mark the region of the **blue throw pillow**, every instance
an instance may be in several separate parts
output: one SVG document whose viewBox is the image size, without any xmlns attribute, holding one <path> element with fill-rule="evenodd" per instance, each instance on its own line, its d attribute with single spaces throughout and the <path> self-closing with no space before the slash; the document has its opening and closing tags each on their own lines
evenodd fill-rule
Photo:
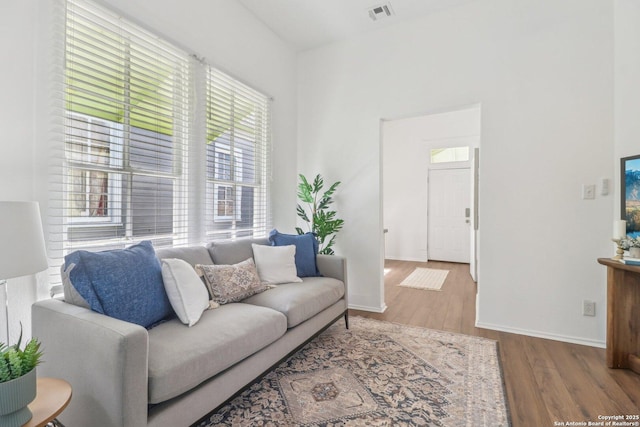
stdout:
<svg viewBox="0 0 640 427">
<path fill-rule="evenodd" d="M 274 229 L 269 233 L 269 240 L 272 246 L 280 246 L 295 245 L 296 249 L 295 256 L 295 263 L 298 277 L 311 277 L 320 276 L 316 263 L 316 256 L 318 252 L 318 243 L 315 237 L 312 233 L 306 233 L 302 235 L 291 235 L 281 233 Z"/>
<path fill-rule="evenodd" d="M 163 283 L 161 266 L 150 241 L 145 241 L 125 249 L 94 252 L 79 250 L 65 256 L 65 267 L 75 264 L 69 274 L 69 279 L 77 291 L 87 302 L 92 310 L 115 318 L 137 324 L 147 328 L 173 313 Z"/>
</svg>

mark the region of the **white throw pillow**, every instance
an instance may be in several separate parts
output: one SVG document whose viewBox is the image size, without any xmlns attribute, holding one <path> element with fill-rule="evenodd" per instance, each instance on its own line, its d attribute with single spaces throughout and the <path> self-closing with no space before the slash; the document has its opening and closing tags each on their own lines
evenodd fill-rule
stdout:
<svg viewBox="0 0 640 427">
<path fill-rule="evenodd" d="M 209 309 L 209 297 L 208 292 L 203 282 L 190 264 L 181 259 L 162 259 L 162 275 L 165 289 L 170 303 L 181 322 L 191 327 L 199 320 L 204 310 Z"/>
<path fill-rule="evenodd" d="M 260 279 L 264 282 L 275 284 L 298 282 L 303 282 L 298 276 L 295 263 L 295 253 L 296 249 L 295 245 L 279 246 L 272 246 L 252 244 L 254 259 Z"/>
</svg>

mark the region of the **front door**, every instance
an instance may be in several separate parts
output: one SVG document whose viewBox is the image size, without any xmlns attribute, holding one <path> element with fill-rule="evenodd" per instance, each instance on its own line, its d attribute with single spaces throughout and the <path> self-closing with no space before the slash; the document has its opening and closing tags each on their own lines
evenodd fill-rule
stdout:
<svg viewBox="0 0 640 427">
<path fill-rule="evenodd" d="M 466 263 L 470 263 L 470 216 L 471 184 L 469 168 L 460 168 L 458 169 L 433 169 L 429 170 L 428 195 L 428 259 L 433 260 Z"/>
</svg>

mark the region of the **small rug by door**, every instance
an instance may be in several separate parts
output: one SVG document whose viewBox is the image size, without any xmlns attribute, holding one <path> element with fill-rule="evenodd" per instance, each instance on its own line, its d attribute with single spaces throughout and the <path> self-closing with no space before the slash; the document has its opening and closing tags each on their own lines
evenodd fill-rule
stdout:
<svg viewBox="0 0 640 427">
<path fill-rule="evenodd" d="M 414 271 L 401 282 L 398 286 L 420 289 L 440 291 L 445 280 L 450 270 L 433 269 L 429 268 L 416 267 Z"/>
<path fill-rule="evenodd" d="M 343 322 L 339 321 L 229 403 L 197 425 L 201 427 L 222 426 L 417 426 L 509 426 L 510 424 L 497 350 L 497 342 L 487 339 L 384 322 L 353 316 L 350 329 L 346 330 Z"/>
</svg>

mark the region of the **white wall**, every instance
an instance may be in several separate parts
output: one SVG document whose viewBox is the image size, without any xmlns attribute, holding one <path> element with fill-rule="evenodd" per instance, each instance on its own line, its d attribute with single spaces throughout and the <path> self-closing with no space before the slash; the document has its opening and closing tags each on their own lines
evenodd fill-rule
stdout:
<svg viewBox="0 0 640 427">
<path fill-rule="evenodd" d="M 298 63 L 299 161 L 302 172 L 321 171 L 330 179 L 343 180 L 339 206 L 346 223 L 337 248 L 349 258 L 350 303 L 379 311 L 384 305 L 380 284 L 382 236 L 380 166 L 380 119 L 413 115 L 476 103 L 482 103 L 482 150 L 480 156 L 479 326 L 599 345 L 605 341 L 605 270 L 595 258 L 611 254 L 610 238 L 613 215 L 612 195 L 585 202 L 579 198 L 581 183 L 595 183 L 599 177 L 613 178 L 613 3 L 596 0 L 479 0 L 398 26 L 393 26 L 300 54 Z M 581 299 L 595 300 L 598 308 L 595 319 L 581 316 Z"/>
<path fill-rule="evenodd" d="M 2 132 L 0 143 L 0 200 L 34 200 L 33 162 L 34 144 L 34 108 L 35 86 L 34 88 L 36 27 L 34 18 L 36 7 L 36 1 L 11 2 L 7 1 L 0 2 L 0 50 L 4 58 L 0 73 L 0 128 Z M 20 330 L 18 320 L 22 321 L 28 336 L 30 329 L 30 303 L 36 298 L 35 281 L 33 277 L 8 280 L 8 291 L 11 308 L 10 334 L 12 343 L 16 341 Z M 0 341 L 4 341 L 5 329 L 4 301 L 0 301 Z M 10 242 L 0 242 L 4 245 Z"/>
<path fill-rule="evenodd" d="M 427 250 L 428 236 L 427 224 L 428 190 L 427 178 L 430 165 L 430 149 L 436 148 L 465 146 L 478 147 L 480 133 L 480 108 L 475 107 L 392 120 L 384 120 L 382 124 L 382 167 L 383 223 L 385 230 L 385 258 L 390 259 L 426 262 L 428 258 Z"/>
<path fill-rule="evenodd" d="M 122 12 L 151 30 L 176 42 L 249 85 L 274 97 L 273 112 L 273 210 L 275 227 L 295 224 L 295 198 L 296 166 L 289 158 L 295 157 L 296 141 L 295 53 L 242 6 L 234 0 L 218 0 L 214 2 L 198 0 L 185 0 L 178 2 L 167 0 L 111 0 L 102 2 L 108 7 Z M 48 128 L 52 124 L 46 122 L 49 95 L 46 90 L 50 77 L 47 68 L 50 55 L 59 54 L 51 50 L 49 27 L 52 0 L 22 0 L 0 2 L 0 44 L 5 60 L 0 70 L 1 93 L 0 108 L 3 137 L 0 143 L 0 200 L 39 200 L 42 211 L 46 213 L 47 157 L 38 155 L 46 144 Z M 9 284 L 12 337 L 17 337 L 18 321 L 23 323 L 28 334 L 30 330 L 30 304 L 37 299 L 47 296 L 46 273 L 44 280 L 40 277 L 14 280 Z M 0 313 L 1 322 L 4 328 L 4 314 Z"/>
</svg>

